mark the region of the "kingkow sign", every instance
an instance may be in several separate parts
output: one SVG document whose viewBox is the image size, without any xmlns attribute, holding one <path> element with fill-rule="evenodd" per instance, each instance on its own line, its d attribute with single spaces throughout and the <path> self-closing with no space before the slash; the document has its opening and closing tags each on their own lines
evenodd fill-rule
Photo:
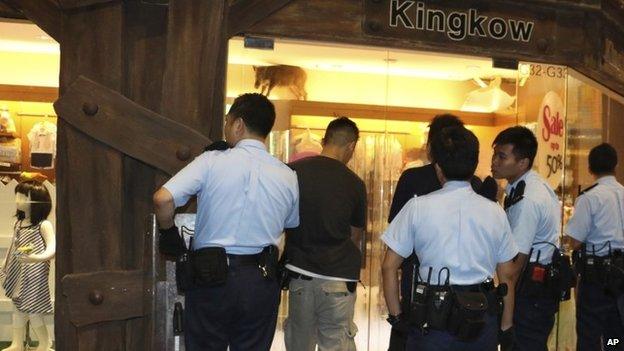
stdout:
<svg viewBox="0 0 624 351">
<path fill-rule="evenodd" d="M 467 36 L 489 38 L 500 40 L 509 39 L 520 42 L 530 42 L 533 33 L 534 22 L 503 18 L 480 15 L 476 9 L 470 9 L 464 12 L 454 11 L 448 13 L 442 10 L 427 8 L 424 2 L 418 2 L 411 0 L 390 0 L 390 26 L 423 31 L 447 33 L 448 38 L 457 41 L 464 40 Z"/>
</svg>

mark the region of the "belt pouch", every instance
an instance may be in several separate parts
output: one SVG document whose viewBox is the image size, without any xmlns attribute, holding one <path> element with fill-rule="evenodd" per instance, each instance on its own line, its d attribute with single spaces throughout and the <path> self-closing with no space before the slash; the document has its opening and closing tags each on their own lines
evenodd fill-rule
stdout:
<svg viewBox="0 0 624 351">
<path fill-rule="evenodd" d="M 460 340 L 470 340 L 478 337 L 485 325 L 485 314 L 488 308 L 487 298 L 483 292 L 468 292 L 456 291 L 453 295 L 455 299 L 449 321 L 449 331 Z"/>
<path fill-rule="evenodd" d="M 441 330 L 448 330 L 448 321 L 451 313 L 453 302 L 452 293 L 448 286 L 437 286 L 435 287 L 431 286 L 430 297 L 428 307 L 428 326 L 434 329 Z"/>
<path fill-rule="evenodd" d="M 418 327 L 422 327 L 426 324 L 427 320 L 427 316 L 429 293 L 429 287 L 426 283 L 421 283 L 413 282 L 413 284 L 416 284 L 411 301 L 409 311 L 409 320 L 410 324 Z"/>
<path fill-rule="evenodd" d="M 190 258 L 193 274 L 193 284 L 199 287 L 207 287 L 223 285 L 226 281 L 228 271 L 227 256 L 224 248 L 216 247 L 209 247 L 196 250 L 191 252 Z"/>
<path fill-rule="evenodd" d="M 562 254 L 559 263 L 559 294 L 560 292 L 559 299 L 562 301 L 568 301 L 571 297 L 571 288 L 576 286 L 576 276 L 572 267 L 571 259 L 569 255 Z"/>
<path fill-rule="evenodd" d="M 551 295 L 550 290 L 546 288 L 546 281 L 548 280 L 549 268 L 548 266 L 537 263 L 530 263 L 527 267 L 526 271 L 523 274 L 522 282 L 518 290 L 518 295 L 529 297 L 545 297 Z"/>
<path fill-rule="evenodd" d="M 179 293 L 183 293 L 187 291 L 191 287 L 193 279 L 193 273 L 190 261 L 189 262 L 190 252 L 188 251 L 176 258 L 175 268 L 176 272 L 176 283 Z"/>
</svg>

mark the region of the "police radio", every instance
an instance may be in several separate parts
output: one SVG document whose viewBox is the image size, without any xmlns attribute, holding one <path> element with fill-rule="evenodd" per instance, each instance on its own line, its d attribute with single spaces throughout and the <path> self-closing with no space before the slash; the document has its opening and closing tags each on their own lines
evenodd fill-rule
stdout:
<svg viewBox="0 0 624 351">
<path fill-rule="evenodd" d="M 411 293 L 410 302 L 410 307 L 409 320 L 411 324 L 420 328 L 424 328 L 427 323 L 427 313 L 428 303 L 427 303 L 429 292 L 429 286 L 433 269 L 431 266 L 429 269 L 428 275 L 426 283 L 416 279 L 415 280 L 418 269 L 415 264 L 414 267 Z M 418 276 L 420 278 L 419 273 Z"/>
<path fill-rule="evenodd" d="M 452 303 L 452 294 L 450 284 L 450 270 L 446 267 L 444 267 L 438 271 L 438 282 L 436 287 L 430 287 L 432 290 L 432 295 L 428 310 L 429 324 L 430 327 L 435 329 L 444 330 L 448 327 L 448 319 L 451 313 Z M 441 274 L 446 270 L 446 281 L 441 285 Z"/>
</svg>

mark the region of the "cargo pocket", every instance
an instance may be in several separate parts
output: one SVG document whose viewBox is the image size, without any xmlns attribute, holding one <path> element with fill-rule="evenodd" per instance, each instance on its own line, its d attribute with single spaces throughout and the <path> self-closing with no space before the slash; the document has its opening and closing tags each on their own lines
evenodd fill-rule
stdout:
<svg viewBox="0 0 624 351">
<path fill-rule="evenodd" d="M 289 290 L 289 295 L 293 296 L 301 296 L 303 293 L 304 286 L 301 281 L 293 279 L 294 280 L 290 280 L 288 292 Z"/>
<path fill-rule="evenodd" d="M 351 321 L 349 326 L 346 331 L 347 337 L 347 350 L 350 351 L 356 351 L 355 338 L 356 335 L 358 331 L 357 325 L 352 321 Z"/>
<path fill-rule="evenodd" d="M 345 297 L 351 294 L 348 290 L 345 282 L 333 281 L 323 284 L 322 288 L 321 288 L 326 297 Z"/>
</svg>

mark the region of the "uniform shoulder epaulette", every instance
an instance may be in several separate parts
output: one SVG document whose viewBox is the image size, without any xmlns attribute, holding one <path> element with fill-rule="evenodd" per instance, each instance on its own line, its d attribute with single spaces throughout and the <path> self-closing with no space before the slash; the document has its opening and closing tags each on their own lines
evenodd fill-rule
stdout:
<svg viewBox="0 0 624 351">
<path fill-rule="evenodd" d="M 524 193 L 526 185 L 525 180 L 521 180 L 514 188 L 513 187 L 511 193 L 505 198 L 504 203 L 504 208 L 505 210 L 521 201 L 524 197 Z"/>
<path fill-rule="evenodd" d="M 599 184 L 597 183 L 589 187 L 581 191 L 580 191 L 578 196 L 580 196 L 584 194 L 594 188 Z"/>
<path fill-rule="evenodd" d="M 205 153 L 207 151 L 224 151 L 230 148 L 226 141 L 222 140 L 214 142 L 213 143 L 205 147 L 204 149 Z"/>
</svg>

